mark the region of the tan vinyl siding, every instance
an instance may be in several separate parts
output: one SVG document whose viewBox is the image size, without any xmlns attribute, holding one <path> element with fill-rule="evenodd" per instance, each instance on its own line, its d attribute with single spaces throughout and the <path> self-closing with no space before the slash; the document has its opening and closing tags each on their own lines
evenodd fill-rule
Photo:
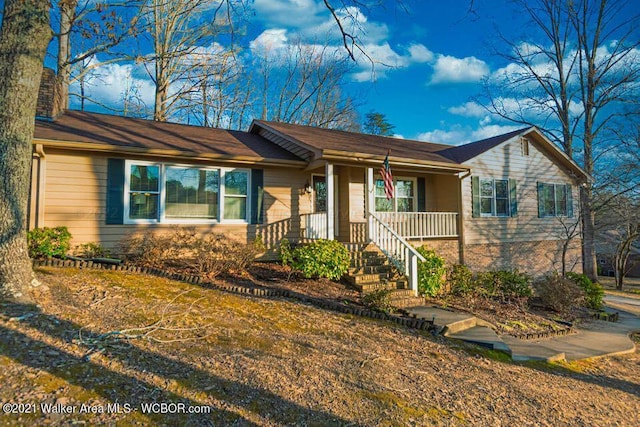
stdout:
<svg viewBox="0 0 640 427">
<path fill-rule="evenodd" d="M 120 240 L 131 233 L 152 231 L 170 231 L 175 225 L 168 224 L 139 224 L 105 225 L 105 213 L 107 162 L 108 156 L 85 153 L 77 153 L 49 150 L 46 157 L 45 214 L 44 227 L 67 226 L 72 234 L 74 245 L 89 242 L 99 242 L 106 247 L 114 248 Z M 259 225 L 241 224 L 208 224 L 194 226 L 200 232 L 219 232 L 244 241 L 252 240 L 258 233 L 268 245 L 277 245 L 282 238 L 296 239 L 300 232 L 299 212 L 308 212 L 309 201 L 305 202 L 301 191 L 308 175 L 301 171 L 289 168 L 273 168 L 264 168 L 264 223 Z"/>
<path fill-rule="evenodd" d="M 463 180 L 462 191 L 465 243 L 474 244 L 556 240 L 561 239 L 563 227 L 561 221 L 577 221 L 579 209 L 578 202 L 578 184 L 566 170 L 558 165 L 534 140 L 529 141 L 529 156 L 523 155 L 520 140 L 516 140 L 497 147 L 469 161 L 464 164 L 471 167 L 471 175 Z M 517 217 L 472 217 L 472 176 L 499 179 L 516 179 L 518 211 Z M 538 205 L 537 182 L 564 184 L 572 184 L 574 218 L 538 218 Z"/>
</svg>

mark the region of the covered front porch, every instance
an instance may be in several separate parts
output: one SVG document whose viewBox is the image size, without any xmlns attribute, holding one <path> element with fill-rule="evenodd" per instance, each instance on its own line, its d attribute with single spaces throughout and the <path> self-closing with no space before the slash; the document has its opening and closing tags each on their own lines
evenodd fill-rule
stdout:
<svg viewBox="0 0 640 427">
<path fill-rule="evenodd" d="M 461 223 L 460 172 L 429 167 L 392 165 L 394 196 L 389 199 L 385 194 L 383 181 L 379 173 L 379 167 L 327 162 L 322 166 L 309 171 L 309 181 L 304 190 L 309 197 L 308 213 L 302 214 L 300 220 L 301 239 L 305 240 L 322 239 L 334 239 L 347 243 L 375 243 L 380 249 L 408 279 L 412 290 L 417 294 L 417 262 L 424 259 L 414 248 L 426 243 L 446 240 L 456 244 L 460 238 Z"/>
</svg>

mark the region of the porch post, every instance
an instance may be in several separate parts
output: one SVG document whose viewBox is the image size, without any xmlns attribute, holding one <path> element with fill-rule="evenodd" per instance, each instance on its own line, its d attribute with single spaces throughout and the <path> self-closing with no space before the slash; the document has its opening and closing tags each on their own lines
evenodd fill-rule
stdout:
<svg viewBox="0 0 640 427">
<path fill-rule="evenodd" d="M 375 212 L 375 204 L 374 171 L 372 167 L 368 167 L 366 170 L 366 202 L 365 215 L 367 219 L 367 238 L 370 242 L 372 239 L 372 222 L 368 214 Z"/>
<path fill-rule="evenodd" d="M 326 224 L 327 239 L 332 241 L 335 237 L 335 210 L 334 165 L 328 162 L 327 162 L 325 166 L 326 192 L 327 203 Z"/>
</svg>

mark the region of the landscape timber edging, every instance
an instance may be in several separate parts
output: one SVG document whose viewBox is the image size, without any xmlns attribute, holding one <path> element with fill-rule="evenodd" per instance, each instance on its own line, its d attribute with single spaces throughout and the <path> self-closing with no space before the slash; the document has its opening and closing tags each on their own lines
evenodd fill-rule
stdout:
<svg viewBox="0 0 640 427">
<path fill-rule="evenodd" d="M 304 296 L 286 289 L 256 288 L 237 285 L 220 285 L 205 281 L 198 276 L 179 273 L 172 273 L 161 269 L 141 267 L 123 264 L 117 265 L 112 264 L 106 265 L 91 261 L 67 260 L 51 258 L 44 260 L 32 260 L 32 267 L 68 267 L 85 269 L 130 272 L 150 275 L 180 281 L 191 284 L 202 285 L 219 290 L 236 294 L 252 295 L 258 297 L 276 297 L 292 299 L 321 308 L 357 316 L 380 320 L 390 321 L 414 329 L 432 331 L 434 326 L 434 321 L 423 317 L 419 318 L 415 316 L 408 317 L 395 315 L 366 308 L 352 306 L 335 301 L 330 301 L 319 298 Z"/>
</svg>

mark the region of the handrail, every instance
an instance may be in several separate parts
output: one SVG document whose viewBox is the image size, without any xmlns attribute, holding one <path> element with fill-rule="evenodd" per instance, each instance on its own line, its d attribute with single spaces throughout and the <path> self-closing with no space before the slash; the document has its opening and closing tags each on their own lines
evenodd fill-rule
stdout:
<svg viewBox="0 0 640 427">
<path fill-rule="evenodd" d="M 382 251 L 401 272 L 407 276 L 410 288 L 416 297 L 418 294 L 418 262 L 424 262 L 425 258 L 412 246 L 389 226 L 373 213 L 368 212 L 368 229 L 369 239 L 379 247 Z"/>
</svg>

